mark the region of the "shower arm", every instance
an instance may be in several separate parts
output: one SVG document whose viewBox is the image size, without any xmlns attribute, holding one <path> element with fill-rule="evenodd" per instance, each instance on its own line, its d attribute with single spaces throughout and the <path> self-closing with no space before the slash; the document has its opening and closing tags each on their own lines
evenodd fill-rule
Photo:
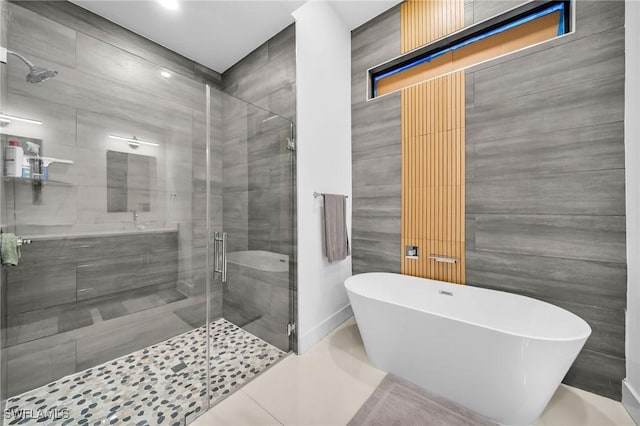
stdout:
<svg viewBox="0 0 640 426">
<path fill-rule="evenodd" d="M 15 56 L 25 63 L 30 69 L 32 69 L 36 66 L 33 63 L 28 60 L 23 56 L 22 55 L 10 50 L 7 50 L 7 53 Z"/>
<path fill-rule="evenodd" d="M 15 56 L 25 63 L 30 69 L 33 69 L 35 65 L 20 54 L 16 52 L 9 50 L 8 49 L 4 47 L 0 47 L 0 62 L 6 64 L 7 62 L 7 58 L 9 54 Z"/>
</svg>

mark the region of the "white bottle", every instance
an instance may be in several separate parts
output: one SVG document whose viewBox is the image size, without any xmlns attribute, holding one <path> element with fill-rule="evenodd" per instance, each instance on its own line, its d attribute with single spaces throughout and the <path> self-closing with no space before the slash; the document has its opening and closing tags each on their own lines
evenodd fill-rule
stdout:
<svg viewBox="0 0 640 426">
<path fill-rule="evenodd" d="M 40 180 L 42 179 L 42 161 L 39 154 L 40 145 L 32 142 L 27 142 L 27 152 L 30 154 L 29 159 L 30 171 L 30 175 L 31 179 Z"/>
<path fill-rule="evenodd" d="M 11 140 L 5 148 L 4 157 L 4 168 L 3 172 L 4 176 L 18 177 L 22 176 L 22 170 L 23 164 L 24 154 L 23 150 L 18 141 Z"/>
<path fill-rule="evenodd" d="M 30 156 L 25 154 L 24 153 L 23 158 L 21 172 L 21 177 L 24 178 L 31 178 Z"/>
</svg>

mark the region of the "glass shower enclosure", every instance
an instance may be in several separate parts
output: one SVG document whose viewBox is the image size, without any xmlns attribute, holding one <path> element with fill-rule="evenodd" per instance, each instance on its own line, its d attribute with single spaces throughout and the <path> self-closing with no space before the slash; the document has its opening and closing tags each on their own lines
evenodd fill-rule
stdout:
<svg viewBox="0 0 640 426">
<path fill-rule="evenodd" d="M 295 240 L 293 123 L 287 118 L 228 95 L 197 73 L 130 51 L 128 45 L 102 41 L 99 26 L 61 10 L 53 14 L 40 2 L 0 2 L 0 46 L 9 49 L 6 63 L 0 63 L 0 160 L 3 166 L 0 200 L 2 263 L 0 281 L 0 397 L 3 424 L 63 424 L 186 424 L 284 357 L 293 347 Z M 22 57 L 40 69 L 31 69 Z"/>
</svg>

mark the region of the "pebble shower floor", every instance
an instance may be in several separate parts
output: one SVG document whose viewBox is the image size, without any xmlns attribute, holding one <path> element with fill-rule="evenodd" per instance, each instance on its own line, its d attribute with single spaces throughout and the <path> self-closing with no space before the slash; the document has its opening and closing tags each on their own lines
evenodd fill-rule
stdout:
<svg viewBox="0 0 640 426">
<path fill-rule="evenodd" d="M 117 359 L 63 378 L 33 390 L 8 399 L 4 415 L 4 425 L 44 424 L 67 425 L 154 425 L 159 424 L 176 426 L 184 424 L 186 414 L 203 410 L 206 400 L 206 330 L 202 327 Z M 211 343 L 211 402 L 215 403 L 286 355 L 282 351 L 223 319 L 210 323 Z"/>
</svg>

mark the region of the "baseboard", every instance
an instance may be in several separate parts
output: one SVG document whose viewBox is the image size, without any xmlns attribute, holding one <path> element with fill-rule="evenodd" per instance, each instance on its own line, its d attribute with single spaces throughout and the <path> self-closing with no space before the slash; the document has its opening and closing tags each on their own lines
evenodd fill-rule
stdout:
<svg viewBox="0 0 640 426">
<path fill-rule="evenodd" d="M 625 378 L 622 383 L 622 403 L 625 408 L 629 413 L 637 425 L 640 425 L 640 395 L 631 385 Z"/>
<path fill-rule="evenodd" d="M 353 315 L 353 312 L 350 304 L 348 304 L 330 316 L 308 332 L 299 337 L 298 346 L 298 353 L 302 354 L 325 337 L 332 331 L 346 320 Z"/>
</svg>

